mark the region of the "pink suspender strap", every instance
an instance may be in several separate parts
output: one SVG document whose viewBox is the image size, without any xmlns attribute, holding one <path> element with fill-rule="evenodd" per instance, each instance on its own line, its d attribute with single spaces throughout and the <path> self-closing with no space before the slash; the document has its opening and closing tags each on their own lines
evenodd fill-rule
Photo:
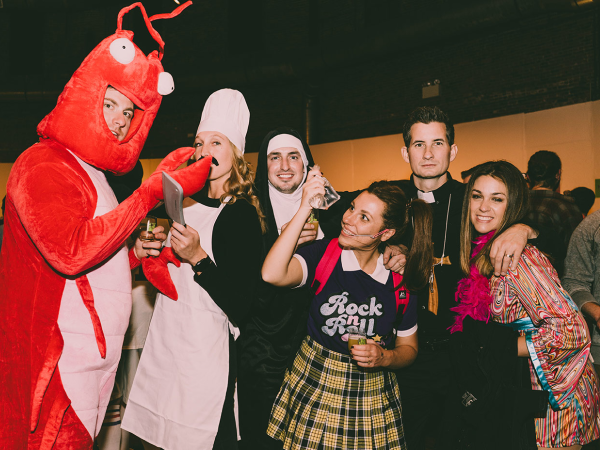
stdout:
<svg viewBox="0 0 600 450">
<path fill-rule="evenodd" d="M 320 292 L 328 280 L 336 265 L 341 255 L 342 249 L 338 244 L 338 239 L 332 239 L 328 245 L 324 254 L 316 268 L 315 275 L 311 288 L 316 289 L 314 296 Z M 402 288 L 395 290 L 396 304 L 396 310 L 399 311 L 401 305 L 403 305 L 402 313 L 404 314 L 409 302 L 409 292 L 404 286 Z M 403 275 L 393 272 L 392 273 L 394 287 L 398 286 L 402 283 Z"/>
<path fill-rule="evenodd" d="M 324 254 L 316 268 L 315 275 L 311 288 L 316 288 L 315 295 L 317 295 L 322 289 L 326 283 L 334 269 L 336 264 L 340 257 L 342 250 L 338 243 L 338 239 L 332 239 L 328 245 Z"/>
</svg>

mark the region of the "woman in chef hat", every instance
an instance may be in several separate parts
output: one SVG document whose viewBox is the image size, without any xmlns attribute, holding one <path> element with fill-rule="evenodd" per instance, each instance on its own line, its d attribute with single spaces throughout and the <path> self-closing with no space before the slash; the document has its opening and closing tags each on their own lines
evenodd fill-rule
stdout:
<svg viewBox="0 0 600 450">
<path fill-rule="evenodd" d="M 183 201 L 186 226 L 174 222 L 166 242 L 182 262 L 181 266 L 169 265 L 169 270 L 178 294 L 177 302 L 159 293 L 144 350 L 132 389 L 122 427 L 155 446 L 167 449 L 236 449 L 238 437 L 234 397 L 236 373 L 235 339 L 239 336 L 239 326 L 249 311 L 259 280 L 263 219 L 258 200 L 252 190 L 252 175 L 243 157 L 250 113 L 243 95 L 235 90 L 223 89 L 211 94 L 205 105 L 194 143 L 196 159 L 212 156 L 211 171 L 205 188 L 199 193 Z"/>
</svg>

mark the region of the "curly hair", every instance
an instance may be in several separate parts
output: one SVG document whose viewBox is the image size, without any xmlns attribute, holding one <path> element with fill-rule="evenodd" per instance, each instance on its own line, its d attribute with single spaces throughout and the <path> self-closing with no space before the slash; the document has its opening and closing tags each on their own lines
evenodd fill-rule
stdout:
<svg viewBox="0 0 600 450">
<path fill-rule="evenodd" d="M 225 192 L 220 198 L 221 203 L 232 204 L 236 202 L 239 198 L 242 198 L 255 207 L 259 218 L 263 235 L 267 230 L 266 217 L 262 211 L 258 197 L 255 195 L 253 185 L 254 173 L 251 169 L 250 164 L 243 158 L 243 154 L 234 144 L 230 142 L 232 150 L 232 169 L 229 177 L 224 185 Z"/>
</svg>

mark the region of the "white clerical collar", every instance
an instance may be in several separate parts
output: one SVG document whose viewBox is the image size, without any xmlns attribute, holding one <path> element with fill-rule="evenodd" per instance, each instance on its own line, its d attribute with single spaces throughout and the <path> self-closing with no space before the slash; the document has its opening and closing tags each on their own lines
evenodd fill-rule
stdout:
<svg viewBox="0 0 600 450">
<path fill-rule="evenodd" d="M 435 202 L 435 198 L 433 192 L 424 192 L 420 190 L 417 190 L 417 192 L 418 198 L 426 202 L 427 203 L 433 203 Z"/>
<path fill-rule="evenodd" d="M 343 249 L 341 256 L 342 269 L 345 271 L 357 271 L 361 270 L 360 265 L 353 251 Z M 381 254 L 378 259 L 376 267 L 373 273 L 368 275 L 372 277 L 376 281 L 382 284 L 386 284 L 389 277 L 389 270 L 384 267 L 383 260 L 383 255 Z"/>
</svg>

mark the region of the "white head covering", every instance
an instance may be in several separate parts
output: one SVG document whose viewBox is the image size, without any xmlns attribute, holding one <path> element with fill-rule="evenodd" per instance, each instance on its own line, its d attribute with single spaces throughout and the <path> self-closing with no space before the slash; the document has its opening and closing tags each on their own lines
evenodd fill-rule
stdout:
<svg viewBox="0 0 600 450">
<path fill-rule="evenodd" d="M 270 139 L 267 150 L 267 156 L 274 151 L 281 148 L 294 148 L 298 150 L 301 155 L 302 160 L 304 164 L 304 173 L 307 173 L 308 160 L 302 143 L 299 139 L 291 135 L 287 134 L 280 134 Z"/>
<path fill-rule="evenodd" d="M 269 182 L 269 194 L 275 219 L 279 233 L 281 233 L 281 227 L 292 219 L 300 207 L 302 195 L 302 187 L 306 179 L 308 168 L 308 161 L 304 147 L 299 139 L 289 134 L 280 134 L 270 139 L 267 149 L 267 156 L 274 151 L 283 148 L 294 148 L 298 150 L 301 156 L 303 163 L 303 177 L 302 181 L 294 192 L 289 194 L 283 193 L 278 190 Z M 325 236 L 319 226 L 317 238 L 320 239 Z"/>
<path fill-rule="evenodd" d="M 245 138 L 248 128 L 250 115 L 248 107 L 243 96 L 239 91 L 230 89 L 222 89 L 213 93 L 207 100 L 203 110 L 200 123 L 196 134 L 205 131 L 215 131 L 224 134 L 243 154 L 245 149 Z"/>
</svg>

